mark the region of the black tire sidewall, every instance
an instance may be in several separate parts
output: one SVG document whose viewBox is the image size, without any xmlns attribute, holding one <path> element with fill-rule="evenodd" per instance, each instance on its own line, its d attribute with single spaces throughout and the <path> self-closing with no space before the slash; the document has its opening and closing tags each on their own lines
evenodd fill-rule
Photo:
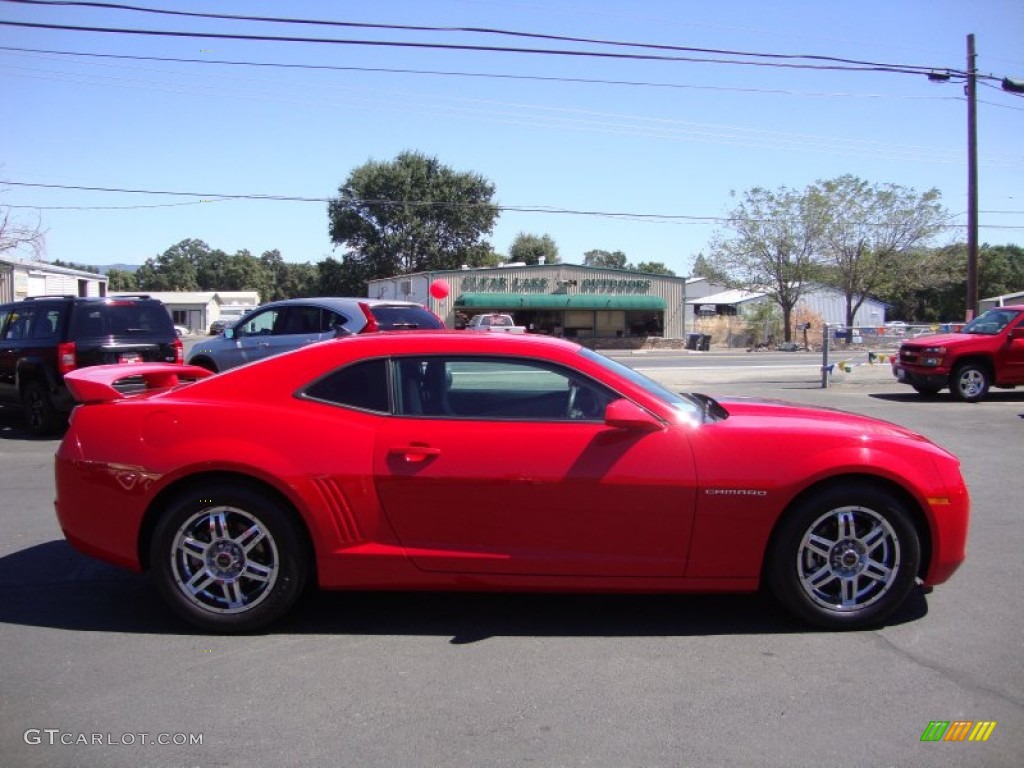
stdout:
<svg viewBox="0 0 1024 768">
<path fill-rule="evenodd" d="M 267 494 L 241 485 L 219 483 L 195 486 L 171 500 L 155 528 L 150 544 L 150 566 L 159 592 L 172 611 L 188 622 L 204 630 L 221 633 L 249 632 L 264 628 L 285 614 L 300 596 L 308 577 L 307 548 L 291 516 Z M 171 564 L 171 550 L 179 528 L 196 513 L 219 505 L 240 508 L 260 521 L 276 544 L 279 561 L 279 573 L 269 595 L 261 603 L 242 613 L 222 614 L 207 610 L 193 602 L 183 594 L 174 577 Z"/>
<path fill-rule="evenodd" d="M 977 402 L 983 399 L 988 392 L 991 382 L 991 376 L 988 370 L 985 366 L 971 363 L 965 363 L 957 367 L 954 371 L 951 389 L 953 396 L 959 401 L 972 403 Z M 984 385 L 980 393 L 975 396 L 969 397 L 964 395 L 960 387 L 960 382 L 966 371 L 976 371 L 984 377 Z"/>
<path fill-rule="evenodd" d="M 62 423 L 61 415 L 56 408 L 45 384 L 39 380 L 31 380 L 25 386 L 22 398 L 26 425 L 30 433 L 37 435 L 50 435 L 57 431 Z M 34 423 L 32 415 L 33 401 L 38 401 L 41 405 L 38 424 Z"/>
<path fill-rule="evenodd" d="M 798 618 L 812 625 L 830 629 L 863 629 L 879 625 L 904 602 L 914 588 L 919 567 L 921 547 L 917 531 L 904 505 L 891 494 L 879 489 L 843 485 L 831 488 L 802 501 L 788 513 L 775 535 L 766 565 L 766 580 L 771 591 L 779 602 Z M 885 595 L 875 602 L 858 610 L 846 612 L 831 611 L 813 601 L 801 585 L 796 565 L 798 552 L 804 536 L 812 524 L 828 511 L 845 506 L 862 506 L 884 517 L 894 531 L 900 547 L 900 563 L 896 578 Z"/>
</svg>

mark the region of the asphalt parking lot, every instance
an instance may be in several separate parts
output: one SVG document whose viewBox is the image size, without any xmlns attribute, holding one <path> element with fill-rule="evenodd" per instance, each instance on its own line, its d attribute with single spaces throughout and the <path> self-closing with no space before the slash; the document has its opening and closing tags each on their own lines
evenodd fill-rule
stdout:
<svg viewBox="0 0 1024 768">
<path fill-rule="evenodd" d="M 823 390 L 803 371 L 732 372 L 704 357 L 699 376 L 694 361 L 683 358 L 650 365 L 649 373 L 677 387 L 696 381 L 703 392 L 780 398 L 863 413 L 913 427 L 960 456 L 974 503 L 968 560 L 948 584 L 916 596 L 890 624 L 872 632 L 822 633 L 796 625 L 762 597 L 364 594 L 331 593 L 312 596 L 269 634 L 228 638 L 198 634 L 166 613 L 147 577 L 126 573 L 78 555 L 64 543 L 53 513 L 52 457 L 58 441 L 29 439 L 14 413 L 0 413 L 0 766 L 704 766 L 905 766 L 956 765 L 1018 766 L 1024 750 L 1024 604 L 1016 590 L 1024 580 L 1024 391 L 996 392 L 977 405 L 921 399 L 887 379 L 848 381 Z M 932 721 L 996 721 L 987 742 L 922 742 L 922 736 Z"/>
</svg>

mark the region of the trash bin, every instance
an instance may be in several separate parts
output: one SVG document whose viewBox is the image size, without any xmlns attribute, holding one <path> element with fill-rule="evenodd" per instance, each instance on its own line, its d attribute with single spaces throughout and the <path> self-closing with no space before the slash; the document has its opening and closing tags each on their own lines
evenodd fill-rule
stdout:
<svg viewBox="0 0 1024 768">
<path fill-rule="evenodd" d="M 702 335 L 700 340 L 700 344 L 699 349 L 702 351 L 709 351 L 710 347 L 711 337 L 710 335 Z"/>
<path fill-rule="evenodd" d="M 702 334 L 698 333 L 687 333 L 686 349 L 696 351 L 698 350 L 700 342 L 702 338 Z"/>
</svg>

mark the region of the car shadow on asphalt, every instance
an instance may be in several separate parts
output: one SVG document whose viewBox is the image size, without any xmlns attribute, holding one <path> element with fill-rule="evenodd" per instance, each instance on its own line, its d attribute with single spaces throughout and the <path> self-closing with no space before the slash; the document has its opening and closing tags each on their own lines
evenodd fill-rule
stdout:
<svg viewBox="0 0 1024 768">
<path fill-rule="evenodd" d="M 63 429 L 59 434 L 44 436 L 37 436 L 30 433 L 27 429 L 23 415 L 19 409 L 7 406 L 0 406 L 0 440 L 39 441 L 59 441 L 63 434 Z"/>
<path fill-rule="evenodd" d="M 453 645 L 471 644 L 495 637 L 633 637 L 787 634 L 818 632 L 790 619 L 772 600 L 761 595 L 655 595 L 514 593 L 310 591 L 288 615 L 265 632 L 274 635 L 315 635 L 447 636 Z M 92 632 L 192 635 L 204 634 L 176 618 L 164 607 L 149 576 L 126 571 L 82 555 L 61 540 L 54 540 L 0 557 L 0 623 Z M 927 600 L 919 589 L 886 624 L 891 626 L 919 620 L 928 613 Z"/>
<path fill-rule="evenodd" d="M 953 398 L 948 392 L 941 392 L 932 397 L 926 397 L 912 391 L 902 391 L 898 392 L 886 392 L 870 393 L 869 397 L 892 402 L 905 403 L 932 404 L 939 402 L 947 402 L 952 404 L 969 405 L 976 405 L 969 403 L 961 403 Z M 990 390 L 979 404 L 990 403 L 1024 403 L 1024 390 Z"/>
</svg>

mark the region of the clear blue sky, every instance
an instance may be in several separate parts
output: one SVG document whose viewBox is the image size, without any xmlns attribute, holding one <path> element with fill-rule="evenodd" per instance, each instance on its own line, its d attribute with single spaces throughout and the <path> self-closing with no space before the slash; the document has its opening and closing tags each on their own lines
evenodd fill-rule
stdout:
<svg viewBox="0 0 1024 768">
<path fill-rule="evenodd" d="M 457 50 L 149 36 L 0 26 L 0 89 L 6 109 L 0 124 L 0 181 L 34 184 L 329 198 L 355 167 L 371 159 L 388 161 L 404 150 L 419 150 L 460 171 L 475 171 L 493 182 L 500 205 L 669 217 L 724 217 L 736 203 L 732 195 L 757 186 L 802 188 L 815 181 L 850 173 L 872 182 L 941 190 L 944 205 L 956 216 L 945 240 L 966 240 L 966 105 L 962 82 L 935 84 L 922 75 Z M 893 64 L 965 70 L 967 33 L 976 34 L 979 73 L 1024 79 L 1024 3 L 1019 0 L 863 0 L 845 3 L 804 0 L 698 2 L 581 0 L 382 0 L 377 3 L 135 0 L 140 7 L 385 24 L 472 27 L 626 42 L 782 54 L 809 54 Z M 46 257 L 88 264 L 141 263 L 184 238 L 198 238 L 227 252 L 279 249 L 288 262 L 315 262 L 331 254 L 325 202 L 221 201 L 9 185 L 0 189 L 0 205 L 29 222 L 39 215 L 48 231 Z M 698 57 L 702 54 L 459 32 L 414 32 L 196 19 L 70 6 L 44 7 L 0 1 L 0 20 L 67 25 L 591 51 Z M 490 240 L 503 254 L 519 232 L 551 235 L 564 262 L 580 262 L 589 249 L 622 250 L 631 261 L 660 261 L 684 275 L 721 224 L 693 219 L 635 219 L 578 213 L 527 213 L 503 212 Z M 981 242 L 1024 244 L 1024 97 L 1006 93 L 988 79 L 978 90 Z M 193 64 L 13 51 L 9 48 L 204 60 Z M 212 60 L 321 65 L 353 69 L 290 69 L 212 64 Z M 368 69 L 459 72 L 483 77 L 372 71 Z"/>
</svg>

